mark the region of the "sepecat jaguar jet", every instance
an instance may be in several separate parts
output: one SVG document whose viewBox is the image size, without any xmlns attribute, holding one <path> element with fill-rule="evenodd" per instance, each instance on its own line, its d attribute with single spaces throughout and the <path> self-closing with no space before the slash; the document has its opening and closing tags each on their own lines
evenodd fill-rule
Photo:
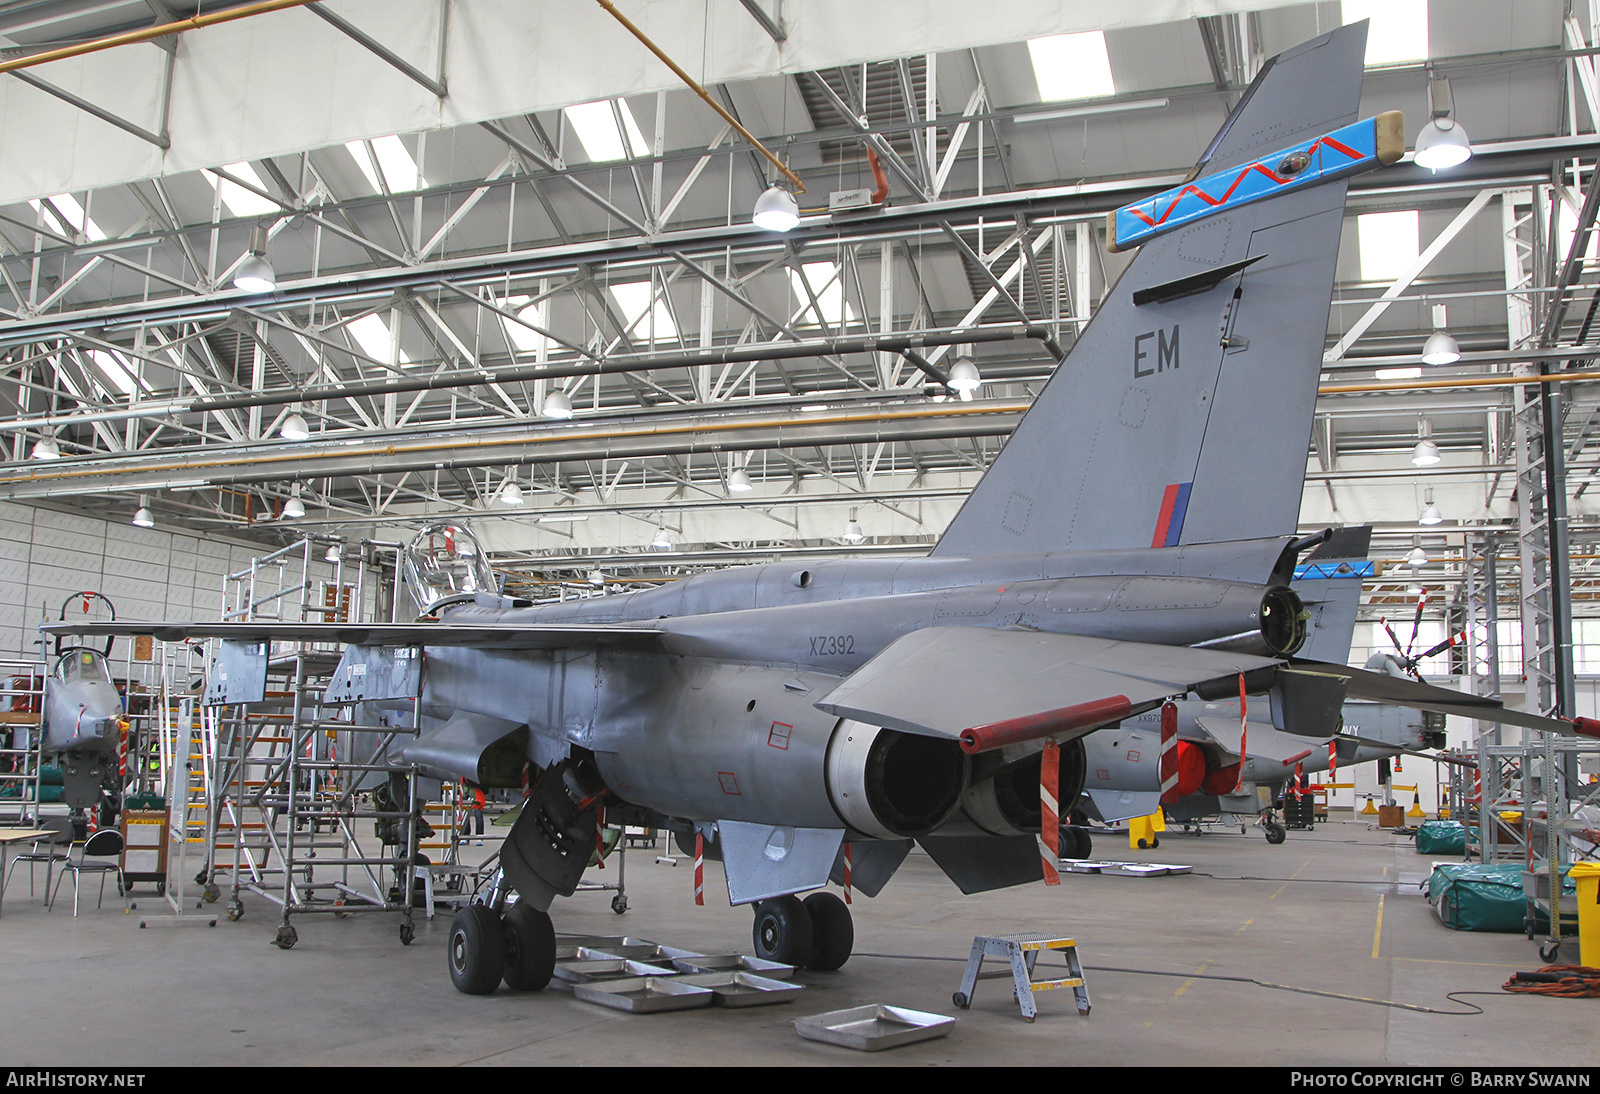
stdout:
<svg viewBox="0 0 1600 1094">
<path fill-rule="evenodd" d="M 760 956 L 826 970 L 844 964 L 854 940 L 849 910 L 823 887 L 850 862 L 856 889 L 876 896 L 916 843 L 967 893 L 1037 881 L 1054 875 L 1054 802 L 1077 800 L 1084 776 L 1083 738 L 1179 699 L 1251 698 L 1281 732 L 1327 739 L 1348 695 L 1573 732 L 1575 724 L 1531 717 L 1467 695 L 1295 657 L 1306 639 L 1307 607 L 1290 586 L 1299 557 L 1324 538 L 1295 536 L 1348 176 L 1395 161 L 1404 149 L 1398 114 L 1357 120 L 1366 26 L 1342 27 L 1267 61 L 1182 187 L 1115 211 L 1107 228 L 1111 247 L 1139 251 L 928 557 L 771 564 L 727 569 L 628 594 L 536 605 L 500 597 L 481 550 L 463 528 L 425 528 L 407 556 L 408 578 L 435 621 L 389 625 L 202 623 L 47 626 L 49 632 L 224 637 L 226 645 L 309 639 L 347 642 L 330 701 L 408 700 L 401 663 L 426 658 L 416 697 L 425 730 L 405 755 L 433 776 L 531 789 L 502 852 L 503 883 L 454 918 L 448 952 L 451 978 L 466 993 L 544 986 L 555 958 L 551 902 L 574 891 L 595 847 L 598 821 L 643 820 L 712 839 L 724 863 L 730 901 L 755 906 L 754 943 Z"/>
</svg>

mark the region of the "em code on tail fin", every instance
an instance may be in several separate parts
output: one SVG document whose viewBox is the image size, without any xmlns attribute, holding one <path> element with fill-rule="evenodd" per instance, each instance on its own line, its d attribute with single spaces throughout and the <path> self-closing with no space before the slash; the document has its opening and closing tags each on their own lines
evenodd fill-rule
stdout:
<svg viewBox="0 0 1600 1094">
<path fill-rule="evenodd" d="M 1293 534 L 1298 518 L 1349 172 L 1331 160 L 1329 169 L 1301 184 L 1236 189 L 1239 201 L 1206 201 L 1202 211 L 1147 239 L 934 549 L 937 556 L 1172 546 Z M 1208 178 L 1270 160 L 1269 174 L 1290 154 L 1356 122 L 1367 26 L 1358 22 L 1279 54 L 1263 68 L 1196 167 L 1194 178 Z M 1394 118 L 1373 122 L 1375 145 L 1366 166 L 1392 159 Z"/>
</svg>

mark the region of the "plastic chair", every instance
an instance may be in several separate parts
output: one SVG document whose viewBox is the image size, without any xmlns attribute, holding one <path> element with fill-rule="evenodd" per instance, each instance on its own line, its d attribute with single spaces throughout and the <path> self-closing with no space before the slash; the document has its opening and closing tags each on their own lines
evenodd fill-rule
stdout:
<svg viewBox="0 0 1600 1094">
<path fill-rule="evenodd" d="M 127 908 L 126 889 L 122 882 L 120 864 L 117 860 L 124 849 L 124 841 L 120 832 L 114 829 L 106 829 L 93 834 L 86 842 L 73 845 L 78 850 L 76 859 L 70 853 L 61 866 L 61 873 L 56 882 L 56 888 L 51 897 L 49 907 L 53 910 L 54 901 L 69 872 L 73 876 L 74 884 L 73 916 L 77 915 L 81 873 L 88 872 L 101 874 L 98 907 L 103 906 L 105 874 L 116 874 L 119 893 L 123 896 L 125 912 Z M 89 858 L 113 860 L 108 862 L 88 862 Z"/>
</svg>

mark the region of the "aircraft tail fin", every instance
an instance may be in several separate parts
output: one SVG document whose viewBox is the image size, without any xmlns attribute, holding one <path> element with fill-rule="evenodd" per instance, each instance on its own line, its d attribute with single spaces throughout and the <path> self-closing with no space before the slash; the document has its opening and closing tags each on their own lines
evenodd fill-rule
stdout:
<svg viewBox="0 0 1600 1094">
<path fill-rule="evenodd" d="M 1293 533 L 1298 517 L 1348 175 L 1397 157 L 1395 118 L 1356 121 L 1367 26 L 1349 25 L 1281 54 L 1264 67 L 1184 186 L 1118 211 L 1115 243 L 1140 242 L 1140 250 L 934 549 L 935 555 L 960 556 L 1069 549 L 1118 549 L 1268 537 Z"/>
</svg>

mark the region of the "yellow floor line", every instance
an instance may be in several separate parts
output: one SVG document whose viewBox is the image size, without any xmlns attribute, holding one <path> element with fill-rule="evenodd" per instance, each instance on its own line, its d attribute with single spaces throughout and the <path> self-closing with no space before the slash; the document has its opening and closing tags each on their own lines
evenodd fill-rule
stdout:
<svg viewBox="0 0 1600 1094">
<path fill-rule="evenodd" d="M 1379 958 L 1382 926 L 1383 911 L 1386 894 L 1380 894 L 1371 957 L 1375 959 Z"/>
<path fill-rule="evenodd" d="M 1293 880 L 1297 879 L 1301 872 L 1309 865 L 1312 858 L 1308 857 L 1289 879 L 1284 882 L 1282 886 L 1269 897 L 1269 900 L 1274 900 Z"/>
<path fill-rule="evenodd" d="M 1180 997 L 1184 994 L 1188 987 L 1195 983 L 1195 978 L 1189 978 L 1175 991 L 1174 998 Z M 1197 970 L 1197 974 L 1203 974 L 1212 962 L 1209 958 Z"/>
</svg>

